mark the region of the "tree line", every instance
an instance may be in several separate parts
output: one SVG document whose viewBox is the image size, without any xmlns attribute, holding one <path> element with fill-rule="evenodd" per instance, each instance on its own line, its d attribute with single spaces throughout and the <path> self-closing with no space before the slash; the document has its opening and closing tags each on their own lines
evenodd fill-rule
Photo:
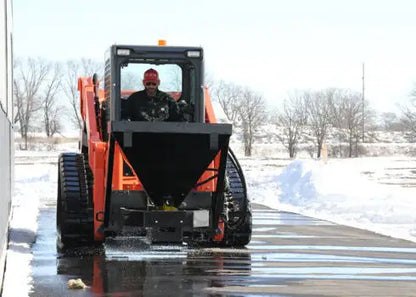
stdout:
<svg viewBox="0 0 416 297">
<path fill-rule="evenodd" d="M 290 158 L 294 158 L 298 152 L 301 139 L 306 139 L 313 144 L 314 151 L 310 154 L 320 159 L 323 147 L 329 135 L 338 143 L 332 149 L 332 153 L 340 157 L 357 157 L 360 153 L 360 144 L 366 142 L 366 138 L 372 137 L 372 131 L 379 130 L 407 132 L 408 137 L 413 140 L 416 136 L 416 89 L 412 92 L 409 104 L 400 107 L 401 114 L 397 115 L 392 112 L 377 114 L 363 97 L 361 93 L 349 89 L 331 88 L 319 90 L 295 90 L 286 96 L 281 106 L 270 111 L 261 95 L 246 87 L 223 81 L 211 83 L 213 99 L 220 104 L 229 121 L 242 129 L 245 156 L 250 156 L 252 152 L 252 146 L 256 139 L 256 135 L 261 125 L 270 124 L 275 125 L 279 129 L 278 138 L 287 151 Z"/>
<path fill-rule="evenodd" d="M 58 133 L 62 133 L 63 123 L 68 120 L 74 128 L 81 129 L 82 124 L 79 112 L 79 96 L 77 86 L 78 77 L 83 76 L 92 76 L 93 72 L 101 73 L 101 64 L 90 59 L 71 60 L 61 63 L 53 62 L 40 58 L 22 58 L 14 60 L 14 74 L 13 81 L 14 103 L 14 122 L 24 142 L 23 149 L 27 149 L 29 132 L 40 131 L 44 131 L 47 137 L 51 137 Z"/>
<path fill-rule="evenodd" d="M 308 139 L 314 146 L 314 155 L 319 158 L 324 144 L 331 131 L 339 145 L 334 148 L 339 156 L 353 157 L 359 155 L 359 144 L 365 142 L 366 137 L 376 128 L 393 131 L 408 131 L 409 137 L 416 137 L 416 86 L 409 98 L 409 104 L 402 106 L 400 115 L 390 112 L 379 115 L 382 120 L 377 126 L 377 115 L 370 107 L 367 100 L 363 100 L 361 93 L 349 89 L 329 88 L 321 90 L 295 90 L 287 95 L 281 106 L 271 110 L 263 96 L 251 88 L 222 80 L 216 81 L 208 79 L 212 99 L 221 105 L 228 120 L 241 131 L 242 140 L 245 156 L 251 156 L 256 137 L 262 125 L 271 124 L 279 128 L 278 138 L 287 151 L 290 158 L 294 158 L 298 152 L 301 139 Z M 27 149 L 29 132 L 43 131 L 48 138 L 62 132 L 64 122 L 69 122 L 73 128 L 82 129 L 82 124 L 79 111 L 79 95 L 77 87 L 78 76 L 90 76 L 94 73 L 102 74 L 103 70 L 101 63 L 89 59 L 71 60 L 59 63 L 40 58 L 15 59 L 13 80 L 15 105 L 14 122 L 24 141 L 23 149 Z M 346 142 L 347 148 L 343 147 Z"/>
</svg>

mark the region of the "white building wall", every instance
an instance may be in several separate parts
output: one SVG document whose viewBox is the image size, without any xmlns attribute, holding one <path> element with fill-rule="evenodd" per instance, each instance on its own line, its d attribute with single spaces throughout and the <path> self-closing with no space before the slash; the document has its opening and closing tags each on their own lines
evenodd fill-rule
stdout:
<svg viewBox="0 0 416 297">
<path fill-rule="evenodd" d="M 0 5 L 0 293 L 2 287 L 7 246 L 8 233 L 8 229 L 10 218 L 12 187 L 13 181 L 14 139 L 12 131 L 13 108 L 12 83 L 12 21 L 11 17 L 12 11 L 11 0 L 1 0 Z"/>
</svg>

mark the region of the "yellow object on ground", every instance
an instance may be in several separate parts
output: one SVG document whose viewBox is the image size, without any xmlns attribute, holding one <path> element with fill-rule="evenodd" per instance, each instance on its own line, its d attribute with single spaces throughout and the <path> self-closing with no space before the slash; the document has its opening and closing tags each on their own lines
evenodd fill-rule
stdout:
<svg viewBox="0 0 416 297">
<path fill-rule="evenodd" d="M 68 280 L 68 289 L 83 289 L 87 288 L 87 287 L 80 278 L 76 279 L 72 279 Z"/>
</svg>

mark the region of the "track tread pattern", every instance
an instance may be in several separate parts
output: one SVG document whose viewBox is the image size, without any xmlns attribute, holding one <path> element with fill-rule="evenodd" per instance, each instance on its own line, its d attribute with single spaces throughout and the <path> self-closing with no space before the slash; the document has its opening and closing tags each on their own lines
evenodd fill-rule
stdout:
<svg viewBox="0 0 416 297">
<path fill-rule="evenodd" d="M 226 246 L 244 246 L 250 242 L 252 230 L 252 219 L 250 203 L 247 196 L 247 191 L 243 174 L 240 166 L 236 160 L 234 155 L 231 151 L 227 157 L 226 166 L 227 183 L 225 191 L 225 205 L 224 205 L 226 214 L 225 227 L 225 236 L 224 240 Z"/>
<path fill-rule="evenodd" d="M 87 177 L 87 172 L 83 155 L 74 153 L 64 153 L 59 156 L 58 169 L 58 190 L 57 213 L 57 231 L 58 235 L 57 242 L 58 249 L 63 249 L 69 247 L 89 245 L 93 243 L 94 234 L 93 221 L 93 206 L 90 197 L 91 185 Z"/>
</svg>

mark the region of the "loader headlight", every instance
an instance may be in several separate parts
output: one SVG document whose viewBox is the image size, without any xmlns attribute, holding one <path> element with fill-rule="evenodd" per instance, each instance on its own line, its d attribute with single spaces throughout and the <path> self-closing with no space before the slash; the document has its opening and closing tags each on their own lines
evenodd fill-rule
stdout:
<svg viewBox="0 0 416 297">
<path fill-rule="evenodd" d="M 117 49 L 117 55 L 123 56 L 127 56 L 130 55 L 130 49 Z"/>
<path fill-rule="evenodd" d="M 201 57 L 201 52 L 199 51 L 187 51 L 186 54 L 187 57 L 192 58 L 197 58 Z"/>
</svg>

